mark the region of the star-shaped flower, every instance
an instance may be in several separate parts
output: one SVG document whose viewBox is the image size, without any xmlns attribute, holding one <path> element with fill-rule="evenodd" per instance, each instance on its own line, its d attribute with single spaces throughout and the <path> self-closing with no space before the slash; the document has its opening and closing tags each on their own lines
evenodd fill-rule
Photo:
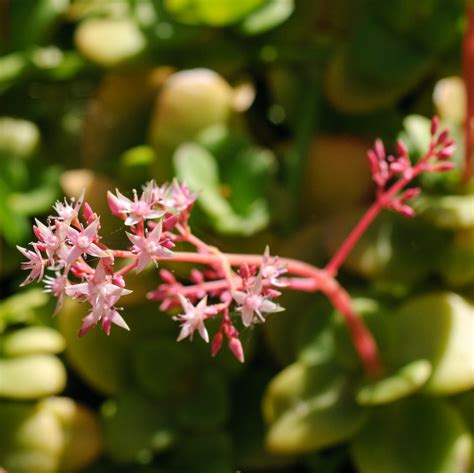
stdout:
<svg viewBox="0 0 474 473">
<path fill-rule="evenodd" d="M 145 236 L 134 235 L 127 232 L 128 237 L 133 244 L 133 251 L 138 254 L 137 269 L 136 267 L 137 273 L 142 271 L 149 262 L 153 261 L 157 257 L 167 257 L 172 256 L 173 253 L 163 245 L 162 236 L 162 221 L 160 221 L 151 232 L 150 232 Z"/>
<path fill-rule="evenodd" d="M 44 269 L 47 262 L 43 257 L 39 249 L 37 244 L 32 244 L 34 251 L 29 250 L 24 248 L 17 245 L 17 249 L 29 260 L 21 263 L 21 268 L 27 270 L 31 271 L 27 278 L 23 282 L 20 286 L 24 286 L 32 282 L 36 279 L 38 282 L 42 280 L 44 275 Z"/>
<path fill-rule="evenodd" d="M 265 322 L 264 314 L 280 312 L 284 310 L 281 306 L 269 300 L 267 296 L 262 295 L 262 278 L 260 273 L 255 279 L 252 287 L 245 291 L 232 291 L 232 296 L 240 306 L 236 309 L 241 313 L 243 325 L 247 327 L 258 321 Z"/>
<path fill-rule="evenodd" d="M 182 322 L 181 327 L 181 331 L 176 341 L 180 341 L 187 337 L 188 337 L 192 340 L 194 332 L 197 329 L 204 342 L 209 343 L 209 336 L 204 324 L 204 320 L 206 319 L 208 309 L 207 302 L 207 295 L 194 307 L 190 301 L 180 294 L 178 294 L 180 301 L 185 313 L 174 317 L 172 319 Z"/>
</svg>

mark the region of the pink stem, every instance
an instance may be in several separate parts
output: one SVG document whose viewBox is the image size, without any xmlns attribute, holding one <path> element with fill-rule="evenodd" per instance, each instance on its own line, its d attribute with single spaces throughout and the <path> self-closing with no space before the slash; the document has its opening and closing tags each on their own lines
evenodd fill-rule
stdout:
<svg viewBox="0 0 474 473">
<path fill-rule="evenodd" d="M 301 278 L 287 278 L 291 289 L 297 289 L 309 292 L 315 292 L 319 290 L 326 294 L 336 309 L 340 311 L 346 321 L 355 347 L 369 375 L 375 378 L 381 374 L 381 365 L 377 347 L 372 335 L 352 308 L 350 298 L 347 293 L 339 284 L 332 275 L 309 264 L 297 260 L 286 258 L 280 258 L 280 262 L 287 267 L 288 273 L 301 276 Z M 245 263 L 258 266 L 262 263 L 263 255 L 224 254 L 220 255 L 189 252 L 176 252 L 173 256 L 164 258 L 156 258 L 162 261 L 183 262 L 212 265 L 221 263 L 223 255 L 231 266 L 239 266 Z M 197 287 L 209 290 L 215 290 L 229 287 L 227 280 L 213 281 L 197 286 L 184 287 L 181 291 L 184 295 L 195 292 Z M 136 258 L 135 253 L 123 251 L 111 251 L 116 256 Z"/>
<path fill-rule="evenodd" d="M 382 194 L 378 198 L 369 208 L 350 233 L 326 266 L 325 271 L 332 276 L 336 276 L 339 269 L 346 259 L 348 255 L 364 233 L 383 208 L 388 204 L 391 198 L 400 191 L 419 174 L 422 172 L 422 168 L 428 159 L 434 155 L 435 146 L 432 143 L 429 150 L 417 163 L 414 167 L 410 168 L 410 172 L 404 174 L 403 177 L 396 182 Z"/>
</svg>

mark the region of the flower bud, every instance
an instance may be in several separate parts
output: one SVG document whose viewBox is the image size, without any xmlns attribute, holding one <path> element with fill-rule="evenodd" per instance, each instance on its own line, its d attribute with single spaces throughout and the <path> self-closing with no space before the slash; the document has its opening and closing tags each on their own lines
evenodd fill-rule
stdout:
<svg viewBox="0 0 474 473">
<path fill-rule="evenodd" d="M 405 144 L 402 140 L 399 139 L 397 142 L 397 151 L 400 156 L 407 157 L 408 155 L 408 150 Z"/>
<path fill-rule="evenodd" d="M 125 220 L 126 216 L 124 212 L 126 208 L 117 197 L 117 196 L 112 193 L 113 192 L 108 191 L 107 194 L 107 201 L 112 214 L 122 219 L 123 220 Z"/>
<path fill-rule="evenodd" d="M 435 115 L 432 119 L 431 124 L 431 129 L 430 131 L 432 136 L 433 136 L 437 133 L 439 125 L 439 120 L 438 116 Z"/>
<path fill-rule="evenodd" d="M 239 361 L 244 364 L 244 353 L 242 345 L 239 339 L 235 337 L 232 337 L 229 341 L 228 346 L 231 351 L 237 359 Z"/>
<path fill-rule="evenodd" d="M 211 354 L 214 358 L 220 350 L 222 346 L 223 338 L 223 334 L 222 332 L 218 332 L 214 337 L 212 341 L 211 348 Z"/>
</svg>

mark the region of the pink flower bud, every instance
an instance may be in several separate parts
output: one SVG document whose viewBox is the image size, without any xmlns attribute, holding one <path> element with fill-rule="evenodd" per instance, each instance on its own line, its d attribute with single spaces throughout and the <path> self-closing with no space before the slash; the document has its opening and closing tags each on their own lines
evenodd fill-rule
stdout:
<svg viewBox="0 0 474 473">
<path fill-rule="evenodd" d="M 204 277 L 201 271 L 200 271 L 195 268 L 194 267 L 191 271 L 190 276 L 191 281 L 196 284 L 200 284 L 204 282 Z"/>
<path fill-rule="evenodd" d="M 107 194 L 107 201 L 112 214 L 124 220 L 126 219 L 126 214 L 125 216 L 124 212 L 126 208 L 117 197 L 112 192 L 108 191 Z"/>
<path fill-rule="evenodd" d="M 430 131 L 432 136 L 433 136 L 437 133 L 439 125 L 439 120 L 438 116 L 435 115 L 432 119 L 431 124 L 431 129 Z"/>
<path fill-rule="evenodd" d="M 437 140 L 437 144 L 442 144 L 448 139 L 449 135 L 449 130 L 445 129 L 440 134 Z"/>
<path fill-rule="evenodd" d="M 117 286 L 123 288 L 125 287 L 125 281 L 122 275 L 114 275 L 112 279 L 112 283 Z"/>
<path fill-rule="evenodd" d="M 222 332 L 218 332 L 214 337 L 211 344 L 211 354 L 214 358 L 220 350 L 222 346 L 223 340 L 223 334 Z"/>
<path fill-rule="evenodd" d="M 455 150 L 455 145 L 453 144 L 454 145 L 447 146 L 438 152 L 438 158 L 441 159 L 446 159 L 450 157 L 451 157 Z"/>
<path fill-rule="evenodd" d="M 86 202 L 84 203 L 83 212 L 83 216 L 88 225 L 89 224 L 98 217 L 96 215 L 93 211 L 90 205 Z"/>
<path fill-rule="evenodd" d="M 377 139 L 375 142 L 374 149 L 377 156 L 380 160 L 386 159 L 385 158 L 386 155 L 384 145 L 382 141 L 383 140 Z"/>
<path fill-rule="evenodd" d="M 237 359 L 239 361 L 244 364 L 244 353 L 242 345 L 239 339 L 235 337 L 232 337 L 229 341 L 228 346 L 231 351 Z"/>
<path fill-rule="evenodd" d="M 274 298 L 280 297 L 282 293 L 279 291 L 271 288 L 267 288 L 265 292 L 269 297 Z"/>
<path fill-rule="evenodd" d="M 421 188 L 417 187 L 413 188 L 411 188 L 406 190 L 402 196 L 402 200 L 404 201 L 409 200 L 417 196 L 421 193 Z"/>
<path fill-rule="evenodd" d="M 179 214 L 173 214 L 165 219 L 164 221 L 163 219 L 163 231 L 170 231 L 174 228 L 177 223 L 179 219 Z"/>
<path fill-rule="evenodd" d="M 397 142 L 397 151 L 400 156 L 407 157 L 408 155 L 408 150 L 405 144 L 402 140 L 399 139 Z"/>
<path fill-rule="evenodd" d="M 438 165 L 434 166 L 433 166 L 432 170 L 435 171 L 448 171 L 454 169 L 455 166 L 454 163 L 450 162 L 445 162 Z"/>
<path fill-rule="evenodd" d="M 159 272 L 161 279 L 166 283 L 171 284 L 176 283 L 176 279 L 174 275 L 168 270 L 164 269 L 161 269 Z"/>
</svg>

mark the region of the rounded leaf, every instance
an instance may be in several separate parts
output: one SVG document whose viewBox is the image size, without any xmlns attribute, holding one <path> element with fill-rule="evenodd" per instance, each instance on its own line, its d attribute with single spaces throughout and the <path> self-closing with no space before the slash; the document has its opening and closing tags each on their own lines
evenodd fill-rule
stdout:
<svg viewBox="0 0 474 473">
<path fill-rule="evenodd" d="M 58 331 L 50 327 L 38 326 L 32 326 L 19 329 L 0 337 L 0 352 L 7 357 L 15 356 L 28 355 L 38 353 L 61 353 L 65 348 L 65 339 Z"/>
<path fill-rule="evenodd" d="M 28 400 L 59 393 L 64 389 L 66 382 L 66 371 L 64 365 L 57 357 L 50 355 L 38 355 L 40 354 L 10 358 L 8 359 L 0 359 L 0 397 Z"/>
<path fill-rule="evenodd" d="M 46 410 L 40 408 L 34 404 L 14 402 L 2 402 L 0 406 L 0 465 L 10 472 L 19 473 L 57 473 L 61 454 L 64 443 L 64 435 L 59 421 L 53 414 Z"/>
<path fill-rule="evenodd" d="M 82 22 L 77 29 L 75 35 L 75 44 L 79 51 L 88 59 L 102 66 L 109 67 L 117 66 L 137 57 L 141 54 L 146 45 L 146 41 L 138 26 L 129 19 L 92 18 Z"/>
<path fill-rule="evenodd" d="M 468 389 L 473 386 L 474 376 L 474 345 L 473 341 L 474 325 L 474 306 L 458 295 L 447 292 L 426 294 L 411 300 L 402 306 L 394 318 L 395 341 L 394 346 L 398 347 L 394 355 L 401 364 L 422 358 L 428 360 L 432 365 L 433 369 L 432 374 L 424 388 L 428 392 L 440 394 L 449 394 Z"/>
<path fill-rule="evenodd" d="M 353 381 L 349 379 L 331 363 L 312 366 L 295 363 L 284 370 L 272 380 L 264 397 L 263 408 L 265 418 L 270 423 L 266 441 L 267 448 L 274 453 L 289 454 L 298 454 L 337 444 L 349 438 L 361 428 L 366 416 L 366 410 L 355 403 L 352 389 Z"/>
<path fill-rule="evenodd" d="M 357 393 L 356 398 L 357 402 L 362 405 L 371 405 L 386 404 L 407 396 L 419 390 L 427 381 L 432 371 L 431 364 L 425 360 L 417 360 L 403 367 L 395 373 L 376 382 L 362 386 Z"/>
<path fill-rule="evenodd" d="M 450 473 L 467 471 L 471 447 L 470 436 L 458 412 L 442 399 L 419 397 L 405 400 L 379 408 L 375 411 L 363 429 L 355 438 L 352 445 L 352 453 L 359 473 Z"/>
</svg>

